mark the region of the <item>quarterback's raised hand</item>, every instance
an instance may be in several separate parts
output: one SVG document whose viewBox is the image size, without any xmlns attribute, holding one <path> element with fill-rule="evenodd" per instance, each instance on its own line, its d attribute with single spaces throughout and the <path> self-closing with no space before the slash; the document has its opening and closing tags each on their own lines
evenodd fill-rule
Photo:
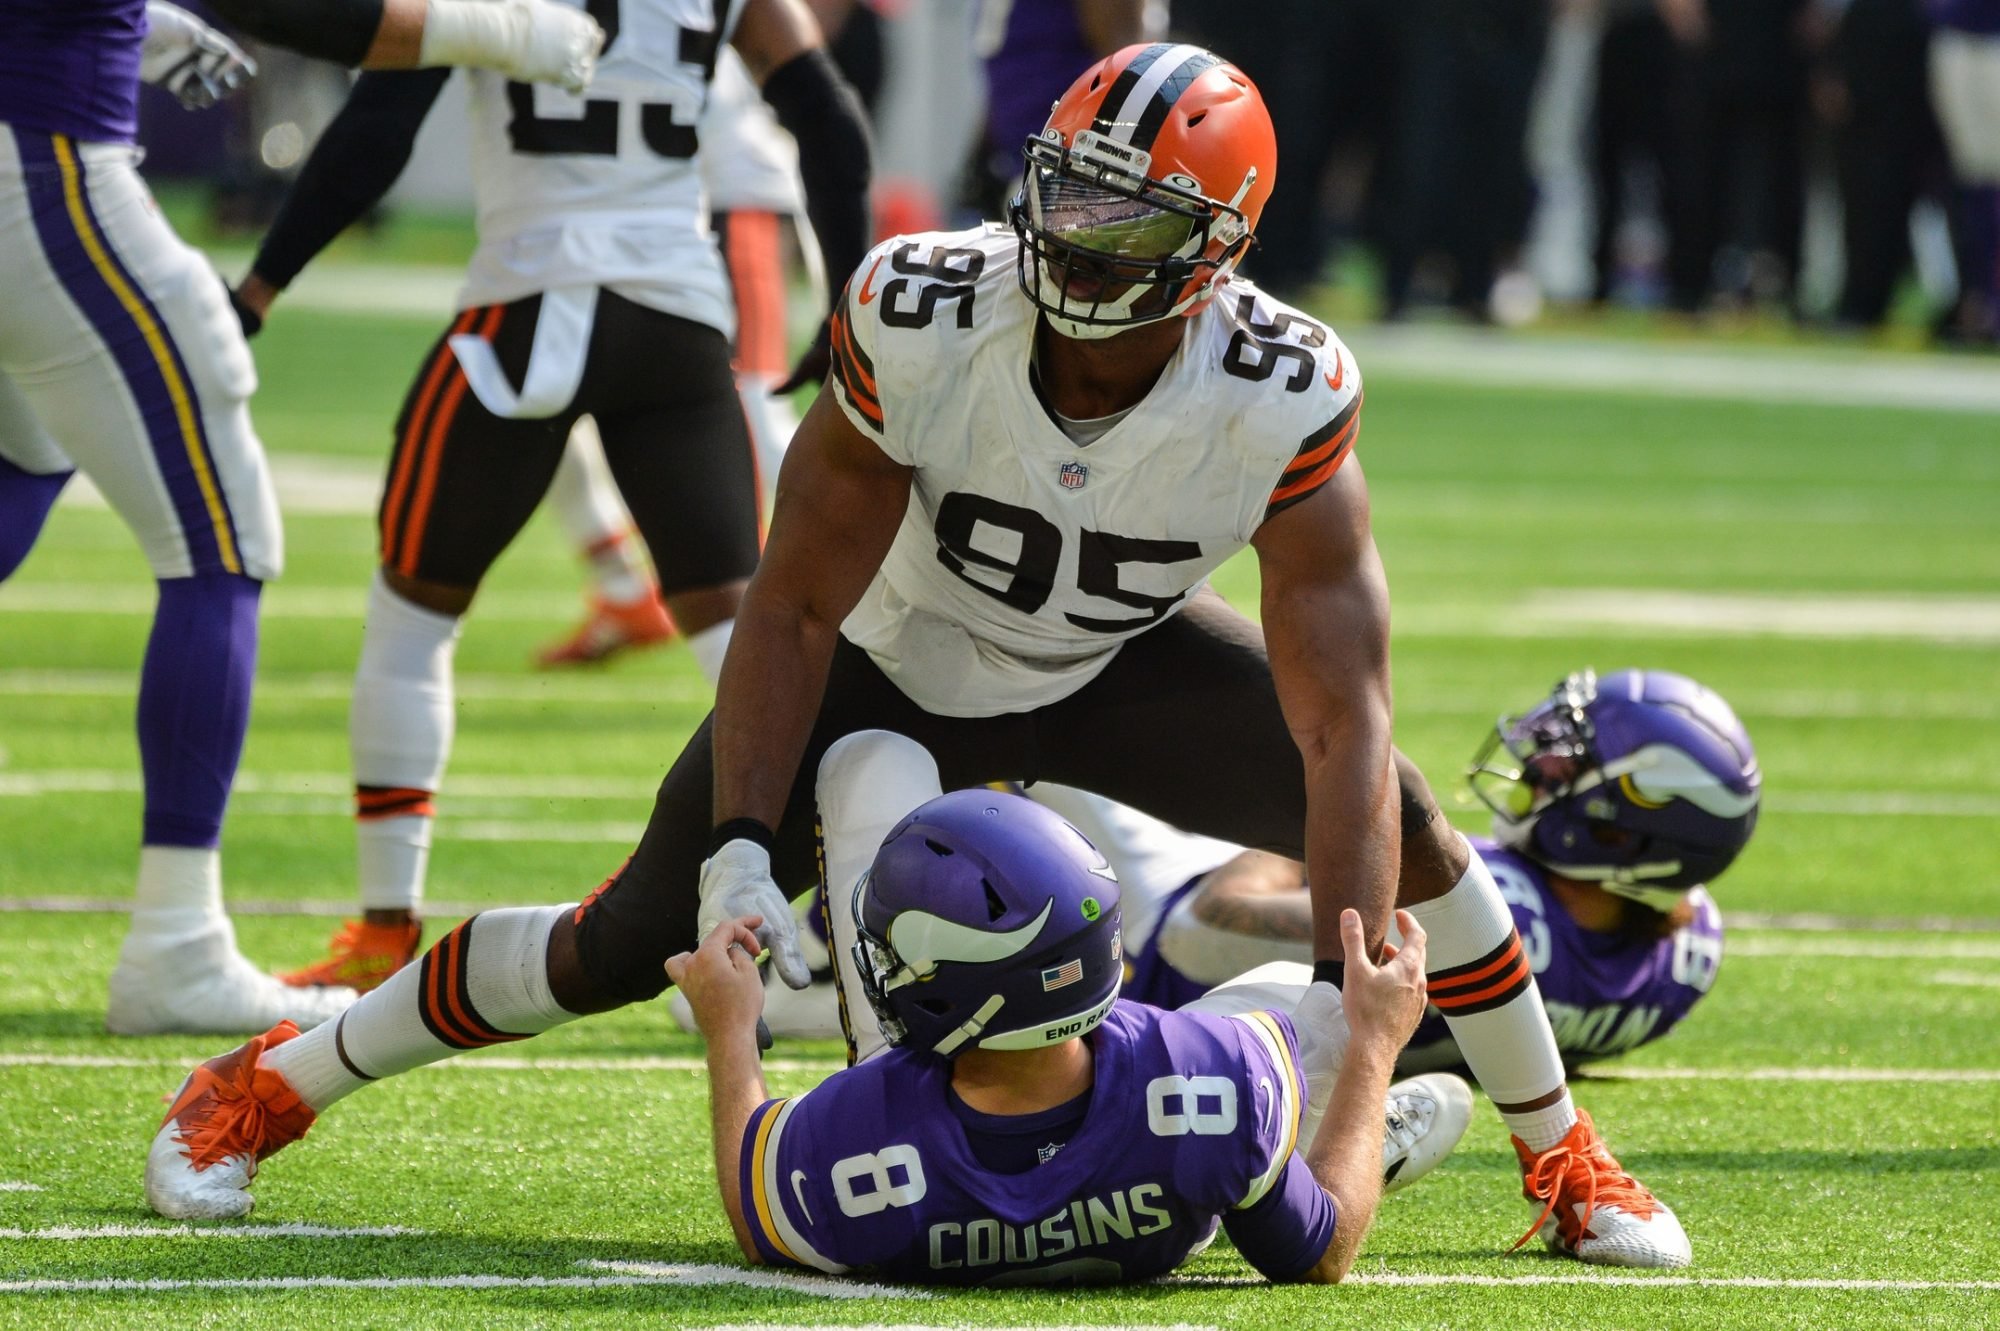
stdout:
<svg viewBox="0 0 2000 1331">
<path fill-rule="evenodd" d="M 248 82 L 256 73 L 256 63 L 231 40 L 184 9 L 161 0 L 150 0 L 146 7 L 148 30 L 142 46 L 140 75 L 143 82 L 166 89 L 191 111 L 209 108 Z"/>
<path fill-rule="evenodd" d="M 1353 908 L 1342 911 L 1339 926 L 1346 957 L 1342 1004 L 1354 1039 L 1385 1040 L 1392 1055 L 1405 1044 L 1423 1016 L 1427 990 L 1425 975 L 1426 934 L 1409 911 L 1395 911 L 1395 922 L 1402 939 L 1401 947 L 1385 942 L 1380 966 L 1369 960 L 1360 915 Z"/>
<path fill-rule="evenodd" d="M 757 942 L 771 953 L 772 964 L 781 979 L 792 989 L 804 989 L 811 983 L 810 971 L 803 958 L 790 905 L 772 876 L 768 851 L 753 841 L 739 837 L 725 842 L 702 865 L 699 887 L 698 930 L 705 939 L 724 920 L 754 916 L 761 920 L 754 932 Z"/>
<path fill-rule="evenodd" d="M 704 1037 L 714 1042 L 735 1033 L 753 1030 L 761 1016 L 764 993 L 763 981 L 755 962 L 760 949 L 756 930 L 764 921 L 755 915 L 725 920 L 707 931 L 696 951 L 677 954 L 665 962 L 669 980 L 683 991 Z"/>
</svg>

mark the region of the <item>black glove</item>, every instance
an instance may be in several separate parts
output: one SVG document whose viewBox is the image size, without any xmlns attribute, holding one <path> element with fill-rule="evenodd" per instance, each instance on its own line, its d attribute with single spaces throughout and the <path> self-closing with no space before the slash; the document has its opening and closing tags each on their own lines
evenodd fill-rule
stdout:
<svg viewBox="0 0 2000 1331">
<path fill-rule="evenodd" d="M 264 321 L 261 315 L 242 300 L 236 288 L 232 286 L 228 288 L 230 304 L 239 320 L 242 332 L 246 339 L 254 338 L 261 330 Z"/>
<path fill-rule="evenodd" d="M 813 341 L 795 365 L 787 379 L 771 390 L 774 395 L 788 394 L 808 384 L 816 384 L 824 380 L 832 366 L 831 341 L 831 315 L 821 325 Z"/>
</svg>

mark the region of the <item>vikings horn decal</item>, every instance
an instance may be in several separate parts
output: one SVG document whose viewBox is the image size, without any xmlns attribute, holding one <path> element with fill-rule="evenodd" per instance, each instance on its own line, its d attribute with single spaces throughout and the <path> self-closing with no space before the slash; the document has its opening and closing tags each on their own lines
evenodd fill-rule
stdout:
<svg viewBox="0 0 2000 1331">
<path fill-rule="evenodd" d="M 888 928 L 888 944 L 911 971 L 921 974 L 944 962 L 988 963 L 1007 959 L 1032 946 L 1048 920 L 1055 901 L 1051 897 L 1035 920 L 1006 934 L 964 925 L 920 910 L 907 910 L 895 916 Z"/>
</svg>

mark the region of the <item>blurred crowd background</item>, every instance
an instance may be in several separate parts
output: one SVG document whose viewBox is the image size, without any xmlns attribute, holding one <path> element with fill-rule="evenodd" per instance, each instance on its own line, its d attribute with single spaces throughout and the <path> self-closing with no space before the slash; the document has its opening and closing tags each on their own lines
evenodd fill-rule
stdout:
<svg viewBox="0 0 2000 1331">
<path fill-rule="evenodd" d="M 1247 271 L 1275 293 L 1350 317 L 1435 318 L 1514 325 L 1572 312 L 1651 311 L 1651 320 L 1711 327 L 1748 319 L 1859 333 L 1893 326 L 1900 337 L 1991 349 L 2000 344 L 2000 0 L 810 0 L 876 121 L 878 230 L 887 233 L 1002 216 L 1019 174 L 1020 146 L 1067 84 L 1098 55 L 1164 35 L 1204 44 L 1239 64 L 1262 88 L 1280 137 L 1280 176 Z M 223 115 L 191 115 L 150 92 L 142 133 L 151 179 L 200 182 L 222 230 L 258 231 L 348 87 L 343 70 L 262 49 L 263 76 Z M 464 116 L 433 114 L 390 209 L 470 210 Z"/>
</svg>

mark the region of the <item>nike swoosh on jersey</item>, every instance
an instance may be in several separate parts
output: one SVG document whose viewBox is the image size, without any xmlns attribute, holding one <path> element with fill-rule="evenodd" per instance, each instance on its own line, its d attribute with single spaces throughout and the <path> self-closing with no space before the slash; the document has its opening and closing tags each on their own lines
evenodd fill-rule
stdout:
<svg viewBox="0 0 2000 1331">
<path fill-rule="evenodd" d="M 793 1170 L 790 1180 L 801 1213 L 809 1225 L 814 1223 L 805 1199 L 802 1184 L 807 1176 L 804 1170 Z"/>
<path fill-rule="evenodd" d="M 1330 388 L 1336 391 L 1340 390 L 1344 381 L 1345 365 L 1344 358 L 1335 352 L 1336 368 L 1335 372 L 1324 376 Z"/>
<path fill-rule="evenodd" d="M 876 293 L 872 286 L 883 257 L 878 256 L 865 278 L 858 294 L 858 298 L 861 304 L 865 305 L 871 303 L 875 297 Z"/>
</svg>

